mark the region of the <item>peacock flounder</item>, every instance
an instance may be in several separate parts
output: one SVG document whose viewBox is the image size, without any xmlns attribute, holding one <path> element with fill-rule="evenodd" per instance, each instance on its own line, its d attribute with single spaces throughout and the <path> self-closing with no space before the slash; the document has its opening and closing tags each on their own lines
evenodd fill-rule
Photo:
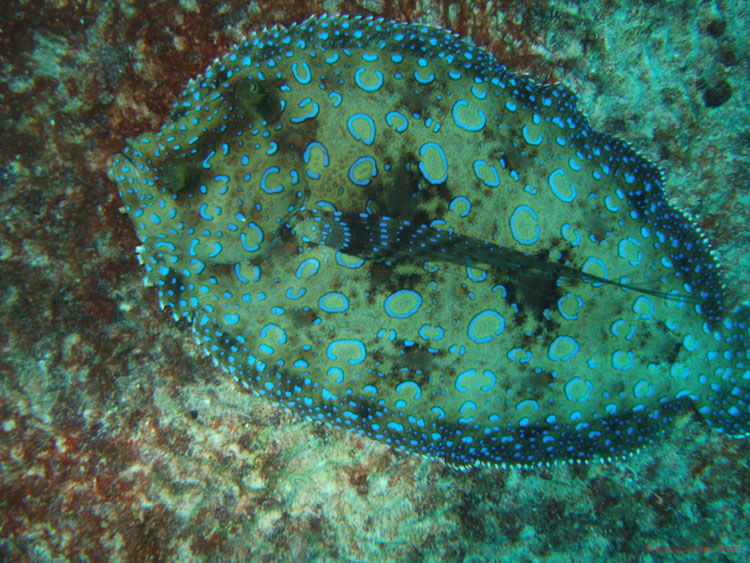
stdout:
<svg viewBox="0 0 750 563">
<path fill-rule="evenodd" d="M 319 16 L 286 28 L 279 26 L 255 33 L 190 82 L 161 131 L 131 139 L 109 168 L 142 244 L 137 252 L 164 305 L 191 321 L 200 344 L 243 386 L 313 420 L 356 431 L 397 448 L 464 467 L 475 464 L 522 465 L 610 458 L 640 449 L 685 411 L 696 408 L 713 427 L 743 437 L 750 427 L 747 309 L 726 313 L 719 269 L 706 242 L 689 220 L 665 202 L 659 171 L 619 140 L 592 131 L 569 90 L 513 74 L 482 49 L 442 28 L 365 18 Z"/>
</svg>

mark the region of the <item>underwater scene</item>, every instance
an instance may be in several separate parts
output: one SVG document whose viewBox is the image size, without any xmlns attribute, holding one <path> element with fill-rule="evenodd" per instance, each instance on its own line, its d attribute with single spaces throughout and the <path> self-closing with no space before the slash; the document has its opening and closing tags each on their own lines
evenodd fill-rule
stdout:
<svg viewBox="0 0 750 563">
<path fill-rule="evenodd" d="M 750 414 L 750 211 L 750 115 L 748 111 L 750 14 L 741 2 L 236 2 L 12 2 L 0 8 L 2 189 L 0 355 L 0 558 L 11 561 L 104 560 L 145 561 L 612 561 L 747 560 Z"/>
</svg>

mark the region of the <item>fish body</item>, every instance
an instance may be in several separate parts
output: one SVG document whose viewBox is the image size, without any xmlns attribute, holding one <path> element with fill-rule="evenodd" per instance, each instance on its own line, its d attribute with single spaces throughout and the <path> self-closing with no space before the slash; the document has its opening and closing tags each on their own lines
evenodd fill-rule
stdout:
<svg viewBox="0 0 750 563">
<path fill-rule="evenodd" d="M 621 141 L 593 131 L 566 87 L 541 84 L 506 70 L 490 53 L 442 28 L 365 18 L 319 16 L 285 28 L 280 26 L 254 33 L 189 83 L 162 130 L 133 138 L 108 168 L 140 239 L 139 256 L 164 305 L 192 322 L 198 341 L 239 384 L 310 419 L 353 431 L 415 454 L 440 458 L 453 465 L 527 465 L 614 458 L 653 442 L 679 415 L 696 408 L 712 426 L 741 437 L 750 428 L 747 309 L 726 312 L 720 270 L 702 234 L 664 199 L 660 172 Z"/>
</svg>

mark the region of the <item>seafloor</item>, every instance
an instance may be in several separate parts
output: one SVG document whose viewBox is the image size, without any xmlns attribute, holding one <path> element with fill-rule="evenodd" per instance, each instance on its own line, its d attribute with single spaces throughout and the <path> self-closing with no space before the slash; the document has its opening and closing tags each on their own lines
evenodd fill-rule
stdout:
<svg viewBox="0 0 750 563">
<path fill-rule="evenodd" d="M 747 561 L 750 557 L 750 472 L 747 440 L 733 440 L 710 431 L 697 416 L 689 417 L 660 444 L 622 462 L 534 469 L 454 471 L 441 463 L 404 455 L 361 437 L 304 422 L 260 399 L 241 393 L 194 345 L 188 325 L 159 310 L 155 290 L 144 288 L 133 250 L 138 240 L 105 173 L 105 161 L 133 133 L 155 129 L 186 81 L 245 33 L 264 24 L 291 22 L 319 12 L 371 14 L 448 26 L 493 50 L 510 67 L 544 79 L 564 81 L 581 96 L 581 105 L 597 129 L 622 137 L 663 168 L 671 200 L 695 215 L 724 263 L 731 301 L 745 300 L 750 286 L 750 10 L 746 1 L 510 1 L 467 3 L 432 0 L 180 1 L 11 1 L 0 2 L 0 297 L 0 560 L 28 560 L 445 561 Z"/>
</svg>

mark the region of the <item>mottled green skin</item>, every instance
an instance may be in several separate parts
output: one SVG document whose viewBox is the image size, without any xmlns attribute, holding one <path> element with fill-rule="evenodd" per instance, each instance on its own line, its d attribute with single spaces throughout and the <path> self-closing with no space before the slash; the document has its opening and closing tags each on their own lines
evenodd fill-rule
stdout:
<svg viewBox="0 0 750 563">
<path fill-rule="evenodd" d="M 718 268 L 700 234 L 664 201 L 658 171 L 619 141 L 592 132 L 565 88 L 542 86 L 509 73 L 484 52 L 442 30 L 382 22 L 325 18 L 254 35 L 191 83 L 162 131 L 129 140 L 130 149 L 115 158 L 110 170 L 143 245 L 138 251 L 165 304 L 192 320 L 200 342 L 243 385 L 315 420 L 351 429 L 417 454 L 440 457 L 453 464 L 529 464 L 619 456 L 649 442 L 678 415 L 695 406 L 713 424 L 739 436 L 747 429 L 747 329 L 724 319 Z M 404 219 L 466 236 L 474 257 L 462 264 L 465 252 L 444 248 L 454 259 L 438 260 L 414 246 L 382 258 L 355 235 L 351 246 L 324 240 L 312 217 L 333 218 L 332 211 Z M 478 260 L 477 240 L 529 255 L 540 267 L 515 269 L 499 259 Z M 563 265 L 580 276 L 559 276 L 553 265 Z M 612 280 L 614 284 L 591 283 L 583 273 Z M 647 294 L 617 284 L 648 288 Z"/>
</svg>

